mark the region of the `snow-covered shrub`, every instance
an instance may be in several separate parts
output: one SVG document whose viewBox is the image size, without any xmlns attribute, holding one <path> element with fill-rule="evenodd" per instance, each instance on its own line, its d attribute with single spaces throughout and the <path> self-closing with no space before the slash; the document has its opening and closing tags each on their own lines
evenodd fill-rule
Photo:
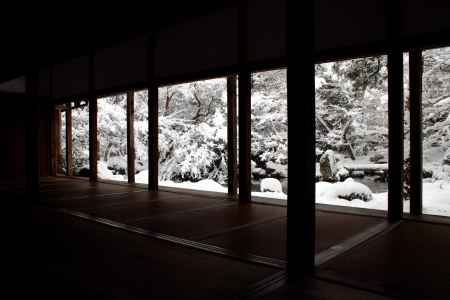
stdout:
<svg viewBox="0 0 450 300">
<path fill-rule="evenodd" d="M 335 184 L 336 192 L 338 198 L 349 200 L 359 199 L 365 201 L 369 201 L 373 198 L 371 190 L 365 185 L 361 183 L 355 181 L 351 178 L 347 178 L 344 182 L 339 182 Z"/>
<path fill-rule="evenodd" d="M 89 170 L 89 112 L 87 106 L 83 106 L 83 107 L 72 109 L 72 149 L 73 171 L 74 175 L 79 176 L 86 176 L 87 171 L 86 173 L 85 169 Z"/>
<path fill-rule="evenodd" d="M 260 183 L 260 191 L 263 192 L 273 192 L 282 193 L 282 185 L 280 181 L 278 179 L 274 178 L 263 178 Z"/>
<path fill-rule="evenodd" d="M 221 184 L 226 183 L 227 177 L 226 145 L 227 141 L 226 102 L 225 92 L 226 80 L 218 79 L 169 87 L 161 89 L 160 98 L 159 129 L 159 149 L 160 153 L 159 160 L 160 170 L 159 175 L 160 181 L 168 181 L 181 182 L 188 181 L 195 182 L 205 179 L 211 179 Z"/>
<path fill-rule="evenodd" d="M 254 73 L 252 77 L 251 133 L 252 131 L 251 152 L 251 158 L 255 163 L 253 175 L 254 179 L 258 179 L 262 176 L 269 176 L 279 178 L 287 178 L 287 100 L 286 69 Z"/>
</svg>

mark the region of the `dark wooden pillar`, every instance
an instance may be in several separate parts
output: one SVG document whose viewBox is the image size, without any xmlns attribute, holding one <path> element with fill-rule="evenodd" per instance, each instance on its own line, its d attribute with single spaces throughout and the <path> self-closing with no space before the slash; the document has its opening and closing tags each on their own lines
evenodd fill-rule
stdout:
<svg viewBox="0 0 450 300">
<path fill-rule="evenodd" d="M 238 180 L 237 182 L 237 113 L 236 109 L 237 101 L 237 80 L 236 76 L 228 76 L 227 79 L 227 128 L 227 134 L 228 142 L 227 146 L 228 158 L 228 196 L 234 199 L 237 197 Z"/>
<path fill-rule="evenodd" d="M 127 94 L 127 165 L 128 183 L 135 183 L 135 148 L 134 125 L 134 91 L 128 91 Z"/>
<path fill-rule="evenodd" d="M 396 1 L 391 1 L 388 6 L 388 35 L 389 39 L 388 62 L 388 86 L 389 148 L 389 179 L 388 202 L 388 217 L 389 221 L 394 222 L 400 220 L 403 214 L 403 192 L 404 142 L 404 118 L 403 77 L 403 53 L 400 47 L 399 40 L 400 23 L 399 25 L 400 6 Z"/>
<path fill-rule="evenodd" d="M 27 192 L 30 196 L 30 202 L 35 200 L 34 196 L 39 193 L 40 179 L 40 169 L 39 140 L 39 102 L 37 98 L 38 79 L 36 72 L 31 74 L 27 75 L 26 79 L 27 109 L 26 147 L 26 188 Z"/>
<path fill-rule="evenodd" d="M 51 147 L 50 151 L 51 171 L 51 176 L 56 176 L 58 172 L 58 168 L 60 151 L 60 142 L 61 120 L 61 111 L 53 104 L 51 110 L 51 122 L 50 126 L 51 130 L 50 135 L 50 141 Z M 53 68 L 50 68 L 49 73 L 49 99 L 53 102 Z"/>
<path fill-rule="evenodd" d="M 247 202 L 251 201 L 251 73 L 248 67 L 247 61 L 248 23 L 248 5 L 247 1 L 242 1 L 239 8 L 239 25 L 238 23 L 239 33 L 238 51 L 239 59 L 239 72 L 238 76 L 239 98 L 239 154 L 239 202 Z"/>
<path fill-rule="evenodd" d="M 94 62 L 95 54 L 92 50 L 89 57 L 89 100 L 88 98 L 89 106 L 89 154 L 90 176 L 90 181 L 97 181 L 98 170 L 97 166 L 98 156 L 98 147 L 97 138 L 98 129 L 97 122 L 98 124 L 97 115 L 98 108 L 97 105 L 97 99 L 95 93 L 95 85 Z"/>
<path fill-rule="evenodd" d="M 67 103 L 66 118 L 66 156 L 67 174 L 65 175 L 72 176 L 73 176 L 73 166 L 72 145 L 72 112 L 71 103 Z"/>
<path fill-rule="evenodd" d="M 51 140 L 50 138 L 51 144 L 51 175 L 55 177 L 58 171 L 59 158 L 61 149 L 60 148 L 60 136 L 59 136 L 61 129 L 61 111 L 54 106 L 53 107 L 52 113 L 51 128 Z"/>
<path fill-rule="evenodd" d="M 302 14 L 298 16 L 297 1 L 289 0 L 287 7 L 287 56 L 288 120 L 288 177 L 291 184 L 288 193 L 287 220 L 287 272 L 289 280 L 295 280 L 314 273 L 315 251 L 315 83 L 314 78 L 315 74 L 314 53 L 314 29 L 309 16 L 314 15 L 313 6 L 313 1 L 302 2 Z"/>
<path fill-rule="evenodd" d="M 422 78 L 423 70 L 422 49 L 416 49 L 409 52 L 409 63 L 410 97 L 409 101 L 410 107 L 410 147 L 411 171 L 410 208 L 410 214 L 418 216 L 422 214 L 422 161 L 422 131 Z"/>
<path fill-rule="evenodd" d="M 148 189 L 152 191 L 158 191 L 159 154 L 158 135 L 159 130 L 158 125 L 158 86 L 155 75 L 155 37 L 151 34 L 148 39 L 148 95 L 149 133 L 149 143 L 148 141 L 149 149 L 148 160 L 149 180 Z"/>
</svg>

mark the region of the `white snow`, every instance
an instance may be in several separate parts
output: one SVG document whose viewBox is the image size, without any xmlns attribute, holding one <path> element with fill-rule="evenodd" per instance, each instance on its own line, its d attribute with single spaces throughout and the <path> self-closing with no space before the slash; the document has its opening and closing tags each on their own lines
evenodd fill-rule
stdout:
<svg viewBox="0 0 450 300">
<path fill-rule="evenodd" d="M 120 175 L 114 175 L 112 171 L 107 168 L 107 163 L 103 161 L 98 161 L 97 167 L 98 169 L 98 176 L 101 180 L 102 179 L 117 181 L 127 181 L 127 180 L 126 176 Z"/>
<path fill-rule="evenodd" d="M 423 182 L 423 214 L 446 216 L 450 216 L 450 182 L 441 180 L 433 182 Z"/>
<path fill-rule="evenodd" d="M 214 192 L 227 193 L 228 192 L 227 188 L 222 186 L 218 183 L 210 179 L 204 179 L 206 180 L 201 180 L 197 182 L 191 182 L 189 181 L 178 183 L 171 181 L 160 181 L 159 184 L 161 186 L 179 188 L 189 189 L 193 190 L 208 191 Z"/>
<path fill-rule="evenodd" d="M 263 192 L 269 192 L 282 193 L 282 187 L 281 183 L 278 179 L 274 178 L 263 178 L 260 183 L 260 191 Z"/>
</svg>

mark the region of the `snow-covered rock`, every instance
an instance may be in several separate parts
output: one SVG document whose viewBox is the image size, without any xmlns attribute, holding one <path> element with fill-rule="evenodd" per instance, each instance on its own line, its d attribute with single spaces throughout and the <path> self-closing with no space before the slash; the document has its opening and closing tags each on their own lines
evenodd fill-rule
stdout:
<svg viewBox="0 0 450 300">
<path fill-rule="evenodd" d="M 281 183 L 278 179 L 272 178 L 263 178 L 260 183 L 260 191 L 263 192 L 269 192 L 282 193 L 282 187 Z"/>
<path fill-rule="evenodd" d="M 359 199 L 365 201 L 369 201 L 373 198 L 371 190 L 365 185 L 361 183 L 355 181 L 351 178 L 348 178 L 343 182 L 336 183 L 337 195 L 340 199 L 341 198 L 348 200 Z"/>
<path fill-rule="evenodd" d="M 320 182 L 316 183 L 316 193 L 319 199 L 326 199 L 331 200 L 331 202 L 335 201 L 338 199 L 353 200 L 358 199 L 366 202 L 372 200 L 373 196 L 371 190 L 365 185 L 361 183 L 355 182 L 352 178 L 348 178 L 343 182 L 332 183 L 326 182 Z"/>
<path fill-rule="evenodd" d="M 335 181 L 336 179 L 335 175 L 337 172 L 336 160 L 335 155 L 333 150 L 328 150 L 321 156 L 320 161 L 320 171 L 322 178 L 322 180 L 327 181 Z"/>
<path fill-rule="evenodd" d="M 342 181 L 348 178 L 350 175 L 349 171 L 344 167 L 340 167 L 335 176 L 339 181 Z"/>
</svg>

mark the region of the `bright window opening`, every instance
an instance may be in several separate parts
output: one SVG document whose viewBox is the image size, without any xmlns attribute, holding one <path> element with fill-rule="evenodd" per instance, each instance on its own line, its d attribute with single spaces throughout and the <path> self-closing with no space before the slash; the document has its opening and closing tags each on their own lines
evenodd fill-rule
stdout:
<svg viewBox="0 0 450 300">
<path fill-rule="evenodd" d="M 256 197 L 271 198 L 286 200 L 288 187 L 287 168 L 288 159 L 287 152 L 287 96 L 286 69 L 279 69 L 277 70 L 253 73 L 252 78 L 251 105 L 251 150 L 252 196 Z"/>
<path fill-rule="evenodd" d="M 89 160 L 89 109 L 86 101 L 82 101 L 76 104 L 72 102 L 72 152 L 73 174 L 74 176 L 89 177 L 90 173 Z"/>
<path fill-rule="evenodd" d="M 423 88 L 422 98 L 423 144 L 423 213 L 433 215 L 450 216 L 450 116 L 450 47 L 423 51 L 423 76 L 422 80 Z"/>
<path fill-rule="evenodd" d="M 117 181 L 127 181 L 128 176 L 127 171 L 128 167 L 127 164 L 127 101 L 126 94 L 120 94 L 109 97 L 99 98 L 97 102 L 98 110 L 97 116 L 98 120 L 98 159 L 97 163 L 98 171 L 98 178 Z"/>
<path fill-rule="evenodd" d="M 180 188 L 227 193 L 227 83 L 226 78 L 221 78 L 162 87 L 159 90 L 159 185 Z"/>
<path fill-rule="evenodd" d="M 387 210 L 388 200 L 388 125 L 387 56 L 362 58 L 316 65 L 315 85 L 316 97 L 316 203 L 381 210 Z"/>
</svg>

